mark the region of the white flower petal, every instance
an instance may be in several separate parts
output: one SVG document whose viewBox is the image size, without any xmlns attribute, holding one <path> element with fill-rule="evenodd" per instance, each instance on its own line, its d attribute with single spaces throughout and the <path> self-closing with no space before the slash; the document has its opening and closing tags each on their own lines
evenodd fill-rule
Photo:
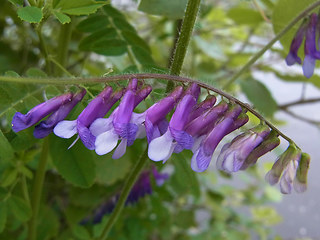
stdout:
<svg viewBox="0 0 320 240">
<path fill-rule="evenodd" d="M 120 143 L 115 150 L 112 157 L 114 159 L 118 159 L 120 158 L 125 154 L 127 145 L 127 139 L 122 139 Z"/>
<path fill-rule="evenodd" d="M 193 153 L 197 152 L 197 151 L 199 148 L 202 141 L 202 140 L 207 136 L 203 135 L 202 136 L 195 138 L 194 143 L 191 150 Z"/>
<path fill-rule="evenodd" d="M 112 123 L 112 119 L 111 117 L 109 118 L 99 118 L 94 121 L 91 125 L 89 129 L 91 133 L 95 136 L 97 136 L 112 129 L 113 128 Z"/>
<path fill-rule="evenodd" d="M 103 155 L 108 153 L 112 151 L 116 146 L 118 142 L 119 136 L 112 130 L 105 132 L 97 136 L 95 143 L 95 150 L 98 155 Z"/>
<path fill-rule="evenodd" d="M 197 156 L 200 150 L 199 147 L 194 153 L 192 158 L 191 161 L 191 167 L 193 171 L 197 172 L 201 172 L 203 171 L 199 169 L 197 162 Z"/>
<path fill-rule="evenodd" d="M 148 155 L 151 160 L 156 161 L 160 161 L 168 159 L 171 155 L 173 150 L 172 151 L 173 139 L 169 130 L 165 133 L 165 134 L 159 137 L 152 140 L 149 145 L 148 151 Z"/>
<path fill-rule="evenodd" d="M 77 133 L 77 120 L 69 121 L 66 120 L 59 122 L 55 127 L 53 131 L 56 136 L 63 138 L 70 138 Z"/>
</svg>

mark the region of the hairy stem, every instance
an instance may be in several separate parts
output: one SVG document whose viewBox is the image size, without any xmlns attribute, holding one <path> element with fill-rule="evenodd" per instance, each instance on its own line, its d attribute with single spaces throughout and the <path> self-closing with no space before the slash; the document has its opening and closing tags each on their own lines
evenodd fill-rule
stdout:
<svg viewBox="0 0 320 240">
<path fill-rule="evenodd" d="M 112 227 L 117 220 L 121 213 L 123 209 L 128 196 L 141 171 L 143 168 L 148 158 L 148 153 L 147 149 L 146 149 L 132 170 L 129 176 L 126 181 L 123 189 L 120 196 L 115 208 L 112 213 L 105 227 L 104 228 L 99 240 L 105 240 L 107 237 Z"/>
<path fill-rule="evenodd" d="M 41 51 L 44 56 L 46 67 L 46 69 L 50 76 L 52 74 L 52 70 L 51 65 L 49 60 L 49 56 L 48 51 L 43 38 L 42 33 L 42 23 L 40 23 L 37 28 L 36 30 L 37 36 L 38 34 L 39 43 Z"/>
<path fill-rule="evenodd" d="M 72 30 L 72 23 L 68 23 L 61 26 L 59 36 L 57 54 L 57 61 L 64 69 L 67 63 L 68 54 L 69 44 L 71 38 Z M 58 77 L 59 76 L 63 73 L 62 69 L 58 66 L 56 65 L 55 69 L 55 73 Z"/>
<path fill-rule="evenodd" d="M 264 122 L 272 129 L 289 142 L 293 142 L 289 137 L 284 134 L 255 110 L 247 104 L 241 101 L 227 93 L 219 89 L 213 87 L 200 81 L 191 79 L 190 78 L 172 75 L 151 73 L 141 73 L 139 74 L 130 74 L 118 75 L 96 78 L 27 78 L 4 76 L 0 76 L 0 81 L 8 82 L 27 83 L 31 83 L 54 84 L 58 85 L 60 84 L 64 85 L 77 84 L 85 84 L 104 83 L 127 80 L 132 78 L 145 79 L 161 79 L 169 81 L 174 81 L 184 83 L 195 83 L 202 87 L 206 89 L 214 92 L 226 98 L 235 103 L 239 104 L 242 108 L 246 109 L 253 114 L 262 121 Z"/>
<path fill-rule="evenodd" d="M 263 48 L 250 59 L 237 73 L 233 75 L 233 76 L 227 83 L 224 87 L 226 88 L 236 80 L 254 64 L 267 50 L 271 48 L 276 41 L 277 41 L 286 33 L 298 22 L 303 18 L 316 7 L 320 6 L 320 1 L 318 1 L 312 4 L 304 10 L 295 18 L 285 27 Z"/>
<path fill-rule="evenodd" d="M 37 238 L 37 219 L 39 211 L 43 185 L 45 176 L 47 162 L 48 160 L 49 138 L 45 138 L 43 142 L 42 150 L 39 161 L 36 173 L 33 184 L 31 199 L 32 215 L 32 216 L 29 222 L 28 240 L 36 240 Z"/>
<path fill-rule="evenodd" d="M 181 71 L 184 60 L 188 47 L 192 33 L 196 18 L 199 11 L 200 3 L 201 0 L 189 0 L 186 9 L 185 16 L 182 23 L 181 30 L 177 43 L 175 51 L 170 70 L 170 74 L 173 75 L 179 75 Z M 171 91 L 174 87 L 174 83 L 170 80 L 167 85 L 167 92 Z"/>
</svg>

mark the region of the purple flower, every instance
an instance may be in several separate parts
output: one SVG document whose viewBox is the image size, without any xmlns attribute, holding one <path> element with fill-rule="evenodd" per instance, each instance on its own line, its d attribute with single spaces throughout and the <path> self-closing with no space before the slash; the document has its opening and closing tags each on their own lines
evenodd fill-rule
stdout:
<svg viewBox="0 0 320 240">
<path fill-rule="evenodd" d="M 288 66 L 290 66 L 296 63 L 301 64 L 301 60 L 299 56 L 298 55 L 298 51 L 304 39 L 307 29 L 307 27 L 308 25 L 306 20 L 303 21 L 303 22 L 296 33 L 294 38 L 291 43 L 290 50 L 290 51 L 286 58 L 286 62 Z"/>
<path fill-rule="evenodd" d="M 178 104 L 175 111 L 172 116 L 167 131 L 160 137 L 154 138 L 149 144 L 148 155 L 151 160 L 156 161 L 162 161 L 164 162 L 169 159 L 176 147 L 178 152 L 184 149 L 191 149 L 193 143 L 193 139 L 191 135 L 185 132 L 185 128 L 188 122 L 190 114 L 193 108 L 196 104 L 200 91 L 199 85 L 192 84 L 185 94 L 181 101 Z"/>
<path fill-rule="evenodd" d="M 156 168 L 152 165 L 152 170 L 147 170 L 142 172 L 134 185 L 131 190 L 128 196 L 126 201 L 126 205 L 133 204 L 139 201 L 139 200 L 147 195 L 151 195 L 152 193 L 151 174 L 154 177 L 156 185 L 159 186 L 163 185 L 164 183 L 170 176 L 166 173 L 159 173 Z M 91 218 L 87 218 L 81 221 L 82 224 L 87 224 L 92 218 L 92 223 L 97 224 L 95 223 L 100 223 L 104 215 L 112 212 L 119 198 L 119 194 L 111 197 L 108 201 L 104 203 L 95 210 L 93 215 Z"/>
<path fill-rule="evenodd" d="M 235 120 L 236 120 L 242 111 L 241 107 L 237 105 L 233 105 L 223 118 L 216 125 L 205 137 L 201 142 L 198 149 L 194 149 L 194 154 L 191 160 L 191 166 L 194 171 L 200 172 L 205 171 L 208 167 L 211 161 L 212 156 L 217 146 L 224 136 L 228 134 L 234 127 Z"/>
<path fill-rule="evenodd" d="M 230 143 L 224 145 L 219 156 L 217 160 L 217 168 L 226 172 L 230 173 L 239 171 L 244 163 L 246 159 L 249 155 L 256 147 L 260 145 L 270 132 L 269 128 L 265 125 L 261 124 L 256 127 L 251 129 L 247 132 L 242 134 L 237 137 Z"/>
<path fill-rule="evenodd" d="M 42 119 L 52 113 L 59 109 L 61 106 L 71 101 L 73 94 L 71 93 L 67 93 L 60 96 L 55 97 L 45 102 L 38 105 L 32 109 L 26 114 L 25 115 L 19 112 L 15 113 L 15 114 L 12 121 L 12 128 L 14 132 L 18 132 L 34 125 Z"/>
<path fill-rule="evenodd" d="M 89 127 L 95 119 L 105 116 L 108 111 L 109 111 L 116 101 L 120 99 L 122 95 L 122 92 L 117 92 L 116 94 L 112 94 L 112 87 L 106 87 L 96 98 L 91 101 L 88 105 L 81 113 L 76 120 L 70 121 L 65 120 L 58 123 L 54 129 L 54 133 L 58 136 L 64 138 L 70 138 L 74 135 L 78 133 L 78 137 L 75 141 L 70 147 L 80 138 L 83 143 L 88 149 L 93 150 L 94 148 L 95 136 L 93 136 L 89 129 Z"/>
<path fill-rule="evenodd" d="M 47 136 L 52 132 L 54 128 L 60 121 L 64 120 L 71 111 L 82 99 L 85 95 L 87 91 L 83 90 L 82 91 L 74 95 L 70 101 L 62 105 L 45 120 L 41 122 L 37 125 L 35 126 L 34 135 L 37 138 L 43 138 Z"/>
<path fill-rule="evenodd" d="M 244 162 L 241 167 L 240 170 L 244 170 L 253 165 L 257 162 L 258 158 L 271 151 L 275 148 L 280 144 L 280 140 L 278 137 L 278 133 L 272 130 L 268 136 L 264 139 L 262 143 L 255 148 L 249 155 Z"/>
<path fill-rule="evenodd" d="M 318 19 L 318 18 L 317 14 L 313 13 L 310 17 L 310 19 L 306 32 L 305 47 L 304 45 L 305 56 L 303 64 L 303 72 L 306 77 L 309 78 L 313 75 L 314 70 L 315 66 L 315 60 L 320 58 L 319 57 L 320 55 L 317 51 L 316 46 L 316 30 Z"/>
<path fill-rule="evenodd" d="M 295 180 L 294 178 L 293 186 L 296 192 L 301 193 L 306 191 L 307 187 L 307 177 L 310 161 L 310 156 L 306 153 L 302 153 L 296 173 Z"/>
<path fill-rule="evenodd" d="M 145 86 L 147 87 L 141 89 L 137 89 L 138 85 L 138 79 L 133 79 L 130 83 L 126 92 L 123 97 L 119 105 L 110 116 L 109 118 L 100 118 L 95 120 L 90 127 L 90 130 L 95 137 L 96 135 L 95 146 L 95 150 L 98 155 L 102 155 L 106 154 L 111 151 L 117 146 L 118 140 L 121 140 L 112 157 L 115 159 L 122 157 L 126 151 L 126 147 L 132 145 L 136 138 L 144 135 L 144 129 L 138 127 L 142 124 L 143 118 L 138 115 L 134 115 L 133 111 L 136 106 L 149 95 L 152 89 L 150 86 Z"/>
<path fill-rule="evenodd" d="M 286 151 L 282 154 L 274 164 L 271 170 L 267 173 L 265 179 L 271 184 L 269 185 L 274 185 L 280 181 L 280 189 L 282 193 L 287 194 L 291 193 L 292 188 L 295 177 L 301 156 L 301 150 L 299 149 L 294 145 L 289 145 L 289 146 Z"/>
<path fill-rule="evenodd" d="M 166 115 L 174 108 L 176 104 L 179 100 L 183 92 L 183 87 L 179 86 L 168 96 L 151 106 L 145 113 L 145 118 L 144 122 L 148 143 L 149 143 L 155 138 L 156 138 L 165 133 L 168 127 L 168 123 L 166 119 Z"/>
</svg>

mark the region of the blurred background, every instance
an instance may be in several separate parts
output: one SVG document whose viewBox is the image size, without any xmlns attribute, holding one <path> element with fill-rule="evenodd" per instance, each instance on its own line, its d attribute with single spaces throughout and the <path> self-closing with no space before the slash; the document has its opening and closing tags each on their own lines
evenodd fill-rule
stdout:
<svg viewBox="0 0 320 240">
<path fill-rule="evenodd" d="M 319 69 L 310 79 L 304 78 L 300 65 L 288 67 L 284 60 L 289 51 L 291 41 L 300 23 L 289 31 L 240 77 L 234 81 L 232 77 L 285 26 L 314 0 L 203 0 L 182 70 L 182 75 L 197 79 L 224 90 L 253 106 L 287 135 L 304 151 L 311 155 L 308 190 L 302 194 L 281 195 L 278 185 L 270 187 L 263 179 L 266 173 L 288 144 L 284 139 L 279 147 L 259 160 L 257 165 L 245 171 L 230 175 L 217 171 L 214 162 L 222 146 L 242 131 L 258 123 L 257 118 L 250 114 L 250 124 L 222 141 L 215 153 L 209 171 L 195 174 L 189 166 L 192 155 L 188 150 L 175 155 L 165 164 L 149 162 L 146 168 L 149 172 L 153 165 L 162 173 L 167 173 L 171 176 L 159 187 L 151 176 L 152 194 L 146 193 L 137 201 L 128 205 L 111 232 L 111 239 L 192 239 L 320 239 L 320 175 L 316 172 L 320 167 L 319 157 L 320 123 L 320 84 Z M 73 1 L 60 0 L 46 1 L 32 17 L 23 11 L 30 1 L 10 0 L 0 0 L 0 74 L 10 76 L 46 77 L 77 76 L 83 77 L 140 72 L 168 73 L 187 0 L 171 1 L 135 0 L 93 1 L 89 0 Z M 70 151 L 65 151 L 72 141 L 63 141 L 54 136 L 50 136 L 50 154 L 38 226 L 38 239 L 92 239 L 98 236 L 109 216 L 110 210 L 103 210 L 101 223 L 89 223 L 97 211 L 114 201 L 137 157 L 146 145 L 146 141 L 136 141 L 123 158 L 116 161 L 111 160 L 111 153 L 100 158 L 77 143 Z M 64 91 L 60 88 L 30 84 L 20 85 L 0 82 L 0 147 L 10 145 L 14 151 L 10 157 L 0 154 L 0 207 L 6 208 L 7 214 L 0 214 L 0 239 L 27 239 L 27 224 L 31 216 L 31 210 L 22 188 L 17 187 L 20 183 L 30 190 L 40 153 L 42 142 L 34 139 L 30 130 L 16 134 L 11 131 L 11 119 L 16 111 L 25 112 L 39 103 Z M 153 99 L 149 99 L 136 111 L 141 111 L 165 95 L 165 81 L 150 82 L 153 86 Z M 87 95 L 83 103 L 74 110 L 69 118 L 73 120 L 91 99 Z M 95 96 L 103 88 L 102 84 L 83 86 Z M 72 172 L 75 164 L 82 164 L 83 168 L 80 172 Z M 84 174 L 87 180 L 81 183 L 78 174 Z M 303 57 L 303 45 L 298 54 Z"/>
</svg>

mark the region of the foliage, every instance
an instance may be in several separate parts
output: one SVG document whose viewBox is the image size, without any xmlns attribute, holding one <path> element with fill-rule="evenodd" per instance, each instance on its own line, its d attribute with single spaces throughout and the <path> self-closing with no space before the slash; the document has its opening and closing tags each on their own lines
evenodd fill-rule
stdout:
<svg viewBox="0 0 320 240">
<path fill-rule="evenodd" d="M 138 6 L 136 1 L 128 1 L 130 6 L 115 6 L 107 1 L 83 0 L 24 1 L 14 0 L 0 0 L 0 75 L 42 78 L 49 76 L 62 77 L 69 76 L 102 76 L 111 72 L 115 74 L 142 72 L 154 72 L 167 73 L 173 56 L 173 48 L 187 1 L 153 1 L 141 0 Z M 189 168 L 191 156 L 189 151 L 172 157 L 164 167 L 157 165 L 159 169 L 167 168 L 175 169 L 167 182 L 160 188 L 153 183 L 153 193 L 134 204 L 128 205 L 110 233 L 110 239 L 250 239 L 252 233 L 266 240 L 271 232 L 270 227 L 280 222 L 281 218 L 274 209 L 263 204 L 279 200 L 279 195 L 266 186 L 262 179 L 263 173 L 254 168 L 242 175 L 251 181 L 244 182 L 245 187 L 232 186 L 231 176 L 212 171 L 196 174 Z M 119 193 L 130 171 L 145 147 L 145 141 L 139 141 L 129 148 L 125 156 L 118 160 L 112 160 L 110 154 L 101 157 L 86 149 L 79 143 L 67 150 L 74 139 L 63 141 L 52 135 L 49 139 L 49 157 L 37 223 L 37 239 L 97 239 L 110 215 L 105 216 L 102 223 L 82 225 L 78 224 L 88 216 L 102 203 Z M 203 1 L 188 50 L 182 72 L 219 88 L 228 85 L 228 80 L 261 48 L 261 43 L 271 39 L 272 27 L 276 34 L 314 0 L 303 1 L 299 0 L 255 1 L 261 9 L 254 8 L 250 1 Z M 28 229 L 33 208 L 31 196 L 36 173 L 43 153 L 43 140 L 35 140 L 30 129 L 17 133 L 12 132 L 10 123 L 15 112 L 25 113 L 38 104 L 65 91 L 65 87 L 37 84 L 1 83 L 0 88 L 0 239 L 27 239 Z M 244 94 L 255 107 L 269 119 L 274 119 L 274 115 L 278 110 L 278 104 L 265 84 L 254 76 L 255 72 L 272 73 L 284 81 L 309 82 L 319 87 L 319 75 L 306 80 L 301 74 L 293 75 L 280 71 L 269 64 L 270 60 L 283 61 L 295 30 L 293 28 L 281 41 L 283 48 L 270 48 L 270 56 L 266 56 L 227 89 L 235 95 Z M 153 98 L 147 99 L 139 112 L 165 95 L 165 81 L 152 82 L 154 93 Z M 91 95 L 97 95 L 104 84 L 83 85 Z M 87 95 L 83 104 L 76 107 L 68 118 L 73 120 L 91 99 Z M 240 214 L 239 209 L 250 209 L 247 215 Z M 272 25 L 265 18 L 272 18 Z M 224 179 L 224 184 L 217 178 Z"/>
</svg>

